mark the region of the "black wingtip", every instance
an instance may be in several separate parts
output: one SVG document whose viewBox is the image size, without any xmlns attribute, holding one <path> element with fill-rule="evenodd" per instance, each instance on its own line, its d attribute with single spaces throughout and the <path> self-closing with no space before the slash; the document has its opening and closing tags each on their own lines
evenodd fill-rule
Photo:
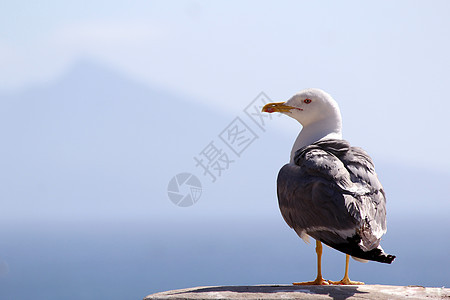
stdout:
<svg viewBox="0 0 450 300">
<path fill-rule="evenodd" d="M 395 260 L 396 256 L 394 255 L 386 255 L 385 257 L 385 261 L 383 262 L 390 264 Z"/>
<path fill-rule="evenodd" d="M 383 263 L 391 264 L 394 260 L 396 257 L 395 255 L 385 254 L 382 250 L 377 248 L 367 252 L 361 251 L 354 251 L 353 253 L 349 254 L 358 258 L 365 259 L 366 259 Z"/>
<path fill-rule="evenodd" d="M 391 264 L 394 260 L 397 257 L 394 255 L 392 255 L 384 253 L 380 248 L 377 248 L 367 252 L 363 252 L 366 257 L 371 260 L 383 263 Z M 359 256 L 357 255 L 356 255 L 357 257 Z"/>
<path fill-rule="evenodd" d="M 357 258 L 385 263 L 390 264 L 393 262 L 396 257 L 395 255 L 386 254 L 381 248 L 376 248 L 369 251 L 363 251 L 357 243 L 339 244 L 334 244 L 328 243 L 323 241 L 324 243 L 333 248 Z"/>
<path fill-rule="evenodd" d="M 393 255 L 392 255 L 384 253 L 381 248 L 377 248 L 370 251 L 365 252 L 359 249 L 355 251 L 355 249 L 349 253 L 347 253 L 358 258 L 370 260 L 379 262 L 384 263 L 391 264 L 397 256 Z"/>
</svg>

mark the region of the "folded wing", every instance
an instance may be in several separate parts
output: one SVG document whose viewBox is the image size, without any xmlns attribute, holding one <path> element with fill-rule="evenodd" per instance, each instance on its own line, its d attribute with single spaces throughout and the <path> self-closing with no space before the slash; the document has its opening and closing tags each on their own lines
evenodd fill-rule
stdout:
<svg viewBox="0 0 450 300">
<path fill-rule="evenodd" d="M 379 244 L 382 236 L 386 231 L 386 218 L 385 197 L 383 189 L 378 179 L 371 159 L 364 150 L 350 146 L 345 140 L 324 140 L 302 148 L 295 155 L 294 163 L 286 164 L 279 172 L 277 183 L 277 189 L 280 209 L 283 217 L 290 227 L 294 229 L 300 237 L 304 238 L 308 235 L 338 250 L 358 258 L 388 263 L 392 262 L 395 256 L 385 254 Z"/>
</svg>

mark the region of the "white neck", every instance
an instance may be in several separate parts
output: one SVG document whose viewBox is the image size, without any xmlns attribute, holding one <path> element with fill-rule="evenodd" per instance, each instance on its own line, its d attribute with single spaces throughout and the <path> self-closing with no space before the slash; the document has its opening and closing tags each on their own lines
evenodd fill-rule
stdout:
<svg viewBox="0 0 450 300">
<path fill-rule="evenodd" d="M 323 139 L 342 139 L 342 123 L 340 118 L 336 119 L 332 118 L 327 120 L 322 120 L 308 125 L 303 127 L 298 136 L 293 146 L 290 157 L 290 162 L 293 163 L 295 152 L 301 148 Z"/>
</svg>

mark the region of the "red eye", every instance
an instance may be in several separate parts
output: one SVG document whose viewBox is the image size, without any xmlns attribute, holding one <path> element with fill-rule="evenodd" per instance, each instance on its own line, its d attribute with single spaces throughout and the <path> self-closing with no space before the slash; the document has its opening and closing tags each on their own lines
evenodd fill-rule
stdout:
<svg viewBox="0 0 450 300">
<path fill-rule="evenodd" d="M 312 102 L 312 100 L 310 99 L 306 99 L 305 98 L 304 103 L 308 104 Z"/>
</svg>

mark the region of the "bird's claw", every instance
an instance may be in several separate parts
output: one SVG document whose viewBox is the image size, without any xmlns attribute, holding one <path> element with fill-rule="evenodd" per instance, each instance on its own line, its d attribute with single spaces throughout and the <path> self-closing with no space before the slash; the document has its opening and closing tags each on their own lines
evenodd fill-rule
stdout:
<svg viewBox="0 0 450 300">
<path fill-rule="evenodd" d="M 324 278 L 318 277 L 320 278 L 316 278 L 314 281 L 304 282 L 294 282 L 293 285 L 328 285 L 330 284 L 328 280 L 322 279 Z"/>
<path fill-rule="evenodd" d="M 328 283 L 334 285 L 363 285 L 366 283 L 357 281 L 352 281 L 348 278 L 343 278 L 342 280 L 338 281 L 334 281 L 328 280 Z"/>
</svg>

